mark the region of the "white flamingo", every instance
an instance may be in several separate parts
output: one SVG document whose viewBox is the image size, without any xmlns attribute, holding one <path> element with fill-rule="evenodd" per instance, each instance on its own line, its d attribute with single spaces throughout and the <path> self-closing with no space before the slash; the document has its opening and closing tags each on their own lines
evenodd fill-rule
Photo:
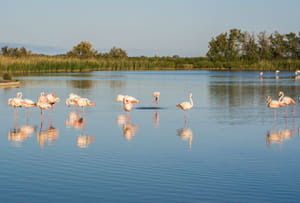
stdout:
<svg viewBox="0 0 300 203">
<path fill-rule="evenodd" d="M 37 100 L 36 106 L 41 109 L 41 127 L 42 129 L 42 125 L 44 120 L 44 115 L 43 110 L 50 109 L 52 106 L 49 102 L 47 97 L 46 97 L 44 92 L 41 92 L 40 95 Z"/>
<path fill-rule="evenodd" d="M 29 99 L 22 99 L 22 107 L 25 107 L 26 109 L 26 122 L 28 125 L 28 116 L 29 108 L 37 105 L 36 104 L 34 101 L 33 101 Z"/>
<path fill-rule="evenodd" d="M 18 92 L 16 95 L 16 97 L 8 99 L 8 105 L 12 106 L 14 109 L 14 125 L 17 126 L 18 124 L 18 108 L 21 107 L 22 107 L 22 92 Z"/>
<path fill-rule="evenodd" d="M 180 108 L 185 111 L 186 111 L 192 108 L 193 106 L 192 93 L 190 93 L 189 96 L 189 101 L 186 101 L 176 105 L 176 107 Z"/>
<path fill-rule="evenodd" d="M 268 96 L 266 97 L 267 107 L 275 109 L 274 110 L 274 122 L 276 119 L 276 109 L 280 107 L 285 106 L 286 105 L 277 100 L 272 100 L 272 97 L 270 96 Z"/>
</svg>

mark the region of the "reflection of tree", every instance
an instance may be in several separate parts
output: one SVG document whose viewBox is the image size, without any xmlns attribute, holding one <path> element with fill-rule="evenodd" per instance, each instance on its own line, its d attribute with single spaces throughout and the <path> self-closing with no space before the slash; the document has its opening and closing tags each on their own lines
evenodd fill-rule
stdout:
<svg viewBox="0 0 300 203">
<path fill-rule="evenodd" d="M 126 81 L 120 80 L 96 80 L 98 81 L 92 80 L 68 80 L 67 83 L 67 85 L 72 87 L 73 88 L 85 89 L 89 89 L 93 88 L 95 84 L 101 84 L 108 85 L 112 88 L 121 88 L 125 86 L 126 85 Z"/>
<path fill-rule="evenodd" d="M 70 80 L 66 82 L 68 83 L 66 84 L 70 84 L 73 88 L 85 89 L 89 89 L 93 87 L 94 85 L 94 81 L 92 80 Z"/>
<path fill-rule="evenodd" d="M 242 123 L 254 121 L 254 117 L 244 116 L 249 114 L 249 108 L 244 107 L 251 107 L 251 111 L 258 111 L 257 114 L 262 114 L 262 110 L 265 105 L 265 96 L 271 95 L 275 100 L 279 91 L 284 91 L 294 99 L 300 90 L 299 86 L 295 85 L 293 80 L 282 78 L 279 80 L 274 80 L 274 77 L 270 78 L 264 78 L 263 80 L 259 80 L 258 75 L 256 79 L 255 78 L 251 78 L 244 76 L 240 76 L 232 75 L 228 76 L 224 74 L 224 75 L 219 77 L 215 79 L 210 80 L 208 84 L 208 101 L 211 106 L 218 107 L 222 107 L 222 110 L 218 109 L 210 115 L 221 122 L 227 122 L 225 121 Z M 255 114 L 251 113 L 250 115 L 256 116 Z M 260 108 L 252 108 L 254 107 L 262 107 Z"/>
<path fill-rule="evenodd" d="M 267 95 L 274 96 L 276 99 L 278 91 L 284 91 L 288 92 L 291 97 L 295 97 L 299 91 L 299 87 L 292 85 L 287 86 L 286 84 L 282 83 L 271 83 L 267 81 L 260 82 L 252 81 L 211 81 L 209 84 L 209 90 L 210 102 L 212 105 L 223 106 L 246 106 L 261 105 L 261 103 L 264 103 L 265 97 Z M 242 79 L 241 77 L 236 80 Z"/>
<path fill-rule="evenodd" d="M 125 86 L 126 84 L 126 82 L 122 80 L 109 80 L 109 84 L 111 88 L 121 88 Z"/>
</svg>

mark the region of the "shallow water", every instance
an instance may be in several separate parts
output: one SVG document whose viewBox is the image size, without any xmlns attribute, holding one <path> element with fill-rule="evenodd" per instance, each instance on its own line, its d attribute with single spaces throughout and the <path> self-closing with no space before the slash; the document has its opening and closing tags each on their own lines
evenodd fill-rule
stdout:
<svg viewBox="0 0 300 203">
<path fill-rule="evenodd" d="M 287 202 L 300 201 L 300 179 L 299 168 L 300 140 L 298 129 L 300 125 L 298 97 L 300 88 L 300 80 L 296 80 L 292 72 L 281 72 L 279 80 L 275 78 L 274 72 L 266 72 L 263 80 L 258 77 L 258 72 L 196 71 L 139 71 L 135 72 L 108 72 L 44 74 L 18 77 L 22 82 L 20 88 L 0 89 L 1 102 L 0 107 L 0 202 L 94 202 L 98 201 L 113 202 L 193 202 L 204 201 L 251 202 L 264 201 Z M 26 120 L 26 109 L 18 109 L 18 119 L 14 118 L 13 109 L 7 105 L 7 99 L 14 96 L 19 91 L 23 92 L 23 97 L 35 100 L 41 91 L 48 93 L 53 92 L 62 99 L 51 112 L 45 112 L 44 121 L 41 125 L 40 109 L 31 108 Z M 265 96 L 269 95 L 276 99 L 280 90 L 297 101 L 296 108 L 291 107 L 278 109 L 275 120 L 273 110 L 266 107 Z M 98 106 L 85 108 L 83 121 L 77 119 L 82 116 L 81 110 L 65 106 L 64 101 L 71 92 L 90 98 Z M 131 95 L 141 100 L 130 114 L 123 112 L 115 99 L 119 93 Z M 182 110 L 176 108 L 175 104 L 188 100 L 189 92 L 193 93 L 194 107 L 185 114 Z M 159 105 L 153 104 L 152 91 L 161 91 Z M 23 133 L 25 125 L 31 132 Z"/>
</svg>

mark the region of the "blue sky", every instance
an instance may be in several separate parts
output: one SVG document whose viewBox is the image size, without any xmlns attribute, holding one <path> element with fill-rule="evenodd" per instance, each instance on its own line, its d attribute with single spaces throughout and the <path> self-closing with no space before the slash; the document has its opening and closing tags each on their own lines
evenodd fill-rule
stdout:
<svg viewBox="0 0 300 203">
<path fill-rule="evenodd" d="M 56 47 L 60 50 L 69 50 L 81 41 L 89 41 L 100 52 L 108 51 L 113 46 L 122 47 L 132 56 L 138 56 L 142 55 L 151 56 L 157 55 L 162 56 L 171 56 L 175 54 L 182 56 L 204 56 L 208 49 L 208 42 L 213 37 L 232 28 L 237 28 L 245 31 L 257 33 L 264 30 L 270 33 L 276 30 L 281 33 L 294 32 L 298 33 L 300 29 L 300 0 L 248 0 L 150 0 L 81 0 L 0 0 L 0 43 L 12 43 Z"/>
</svg>

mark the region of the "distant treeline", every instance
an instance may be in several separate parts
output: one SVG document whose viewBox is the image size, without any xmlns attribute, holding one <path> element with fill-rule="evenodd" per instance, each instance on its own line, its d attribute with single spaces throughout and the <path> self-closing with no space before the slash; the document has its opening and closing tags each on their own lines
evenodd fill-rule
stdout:
<svg viewBox="0 0 300 203">
<path fill-rule="evenodd" d="M 208 58 L 213 61 L 249 61 L 256 62 L 260 60 L 288 59 L 300 59 L 300 31 L 298 35 L 292 32 L 285 34 L 281 34 L 276 31 L 269 35 L 265 32 L 261 32 L 257 35 L 253 33 L 251 34 L 245 31 L 243 32 L 238 29 L 232 29 L 228 32 L 222 33 L 212 39 L 209 43 L 209 49 L 207 53 Z"/>
<path fill-rule="evenodd" d="M 229 32 L 221 33 L 209 42 L 209 48 L 206 57 L 181 57 L 177 55 L 170 57 L 147 57 L 143 56 L 137 57 L 129 57 L 126 51 L 120 48 L 114 47 L 107 53 L 102 53 L 94 49 L 91 43 L 85 41 L 81 42 L 66 53 L 61 55 L 51 56 L 33 53 L 24 47 L 16 48 L 2 47 L 0 53 L 0 72 L 78 72 L 98 70 L 162 70 L 197 69 L 256 70 L 272 70 L 276 69 L 287 70 L 291 70 L 300 69 L 300 32 L 297 37 L 296 33 L 282 34 L 275 32 L 269 35 L 265 32 L 262 32 L 257 35 L 246 32 L 236 29 L 231 29 Z"/>
</svg>

